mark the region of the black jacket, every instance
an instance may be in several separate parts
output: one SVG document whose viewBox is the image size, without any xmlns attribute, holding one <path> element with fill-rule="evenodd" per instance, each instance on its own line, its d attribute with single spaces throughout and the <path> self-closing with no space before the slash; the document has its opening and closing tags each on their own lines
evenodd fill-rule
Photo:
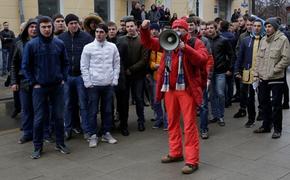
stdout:
<svg viewBox="0 0 290 180">
<path fill-rule="evenodd" d="M 85 45 L 93 41 L 95 39 L 87 33 L 79 30 L 74 34 L 76 35 L 72 36 L 70 32 L 65 32 L 58 36 L 58 38 L 64 42 L 67 53 L 68 58 L 69 62 L 69 69 L 68 74 L 71 76 L 80 76 L 81 74 L 80 65 L 80 61 L 82 52 Z"/>
<path fill-rule="evenodd" d="M 132 74 L 131 76 L 126 76 L 126 78 L 136 79 L 140 79 L 145 77 L 146 71 L 146 49 L 141 45 L 141 41 L 139 36 L 132 37 L 128 36 L 123 36 L 119 38 L 118 37 L 117 45 L 124 68 L 125 73 L 128 68 Z"/>
<path fill-rule="evenodd" d="M 23 31 L 15 40 L 15 42 L 13 46 L 13 52 L 11 58 L 10 77 L 11 75 L 11 84 L 19 84 L 20 82 L 20 80 L 24 79 L 24 76 L 21 70 L 22 57 L 23 53 L 24 45 L 29 41 L 28 36 L 28 29 L 31 24 L 37 24 L 37 21 L 34 19 L 29 19 L 29 20 L 26 24 Z"/>
<path fill-rule="evenodd" d="M 224 38 L 218 34 L 216 37 L 212 38 L 208 38 L 209 40 L 212 51 L 212 53 L 214 60 L 214 70 L 213 72 L 217 74 L 224 73 L 227 71 L 231 71 L 232 65 L 232 63 L 234 59 L 234 53 L 229 41 L 228 41 Z"/>
<path fill-rule="evenodd" d="M 13 47 L 13 42 L 15 38 L 15 35 L 13 31 L 9 30 L 3 30 L 0 32 L 0 36 L 2 43 L 2 48 L 4 49 L 8 49 Z"/>
</svg>

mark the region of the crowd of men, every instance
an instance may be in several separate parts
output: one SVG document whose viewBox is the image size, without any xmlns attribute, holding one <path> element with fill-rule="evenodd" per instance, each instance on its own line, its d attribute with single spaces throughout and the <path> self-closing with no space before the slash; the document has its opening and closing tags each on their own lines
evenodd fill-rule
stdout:
<svg viewBox="0 0 290 180">
<path fill-rule="evenodd" d="M 145 131 L 144 96 L 147 92 L 155 116 L 153 128 L 168 130 L 169 140 L 169 153 L 161 159 L 162 164 L 186 160 L 181 173 L 190 174 L 199 168 L 199 136 L 203 139 L 209 138 L 208 123 L 216 123 L 223 128 L 226 124 L 224 117 L 225 108 L 230 107 L 232 102 L 240 102 L 240 108 L 233 118 L 248 117 L 245 127 L 252 128 L 256 120 L 263 120 L 263 125 L 252 132 L 257 133 L 269 133 L 273 129 L 272 139 L 280 138 L 282 130 L 282 108 L 289 108 L 288 88 L 286 81 L 286 71 L 290 61 L 289 39 L 279 30 L 280 22 L 279 18 L 272 17 L 264 21 L 260 19 L 241 15 L 231 22 L 218 18 L 213 21 L 205 22 L 195 15 L 185 16 L 172 22 L 171 30 L 179 33 L 180 44 L 173 50 L 162 49 L 158 38 L 160 33 L 169 28 L 154 18 L 153 11 L 139 20 L 134 16 L 126 16 L 120 22 L 120 30 L 115 22 L 103 22 L 102 17 L 92 14 L 81 23 L 78 16 L 74 14 L 63 15 L 57 14 L 52 18 L 45 16 L 38 16 L 26 22 L 18 38 L 13 45 L 10 73 L 12 91 L 20 93 L 22 135 L 18 142 L 22 144 L 33 140 L 34 149 L 31 156 L 34 160 L 40 158 L 43 148 L 43 142 L 56 142 L 55 149 L 65 154 L 69 154 L 70 150 L 65 144 L 65 140 L 69 140 L 73 133 L 82 133 L 90 148 L 95 148 L 100 140 L 114 145 L 118 141 L 111 134 L 112 128 L 118 128 L 123 136 L 129 136 L 128 117 L 130 98 L 136 107 L 138 132 Z M 180 118 L 183 114 L 184 134 L 184 148 L 182 144 L 182 132 L 180 126 Z M 258 94 L 258 110 L 256 110 L 255 98 Z M 210 103 L 212 119 L 209 119 L 209 101 Z M 199 112 L 200 127 L 198 129 L 197 116 Z M 133 11 L 139 10 L 138 2 Z M 155 10 L 156 6 L 152 4 L 151 11 Z M 115 119 L 120 120 L 117 127 Z M 232 94 L 236 88 L 236 95 Z M 102 120 L 97 124 L 97 119 Z"/>
</svg>

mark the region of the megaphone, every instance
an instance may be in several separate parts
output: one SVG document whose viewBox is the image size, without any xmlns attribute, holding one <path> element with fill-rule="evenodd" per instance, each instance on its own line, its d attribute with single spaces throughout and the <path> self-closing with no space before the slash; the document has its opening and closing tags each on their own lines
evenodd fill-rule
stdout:
<svg viewBox="0 0 290 180">
<path fill-rule="evenodd" d="M 160 46 L 164 49 L 168 51 L 170 51 L 176 49 L 178 47 L 180 39 L 179 35 L 175 31 L 168 29 L 169 30 L 165 30 L 160 34 L 159 39 Z"/>
</svg>

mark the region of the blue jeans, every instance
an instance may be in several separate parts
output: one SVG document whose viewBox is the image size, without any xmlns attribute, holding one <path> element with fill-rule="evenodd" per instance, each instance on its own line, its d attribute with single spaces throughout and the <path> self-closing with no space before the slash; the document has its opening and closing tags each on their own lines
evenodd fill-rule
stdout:
<svg viewBox="0 0 290 180">
<path fill-rule="evenodd" d="M 217 74 L 214 73 L 212 77 L 211 86 L 211 100 L 212 114 L 214 118 L 222 118 L 224 117 L 225 101 L 225 87 L 226 77 L 225 73 Z"/>
<path fill-rule="evenodd" d="M 97 116 L 99 109 L 100 100 L 102 97 L 103 101 L 103 105 L 102 103 L 103 108 L 100 110 L 104 111 L 101 113 L 104 115 L 103 122 L 103 130 L 102 134 L 105 134 L 106 132 L 110 132 L 112 125 L 112 101 L 114 89 L 113 86 L 94 86 L 90 88 L 87 88 L 88 96 L 88 108 L 89 116 L 88 114 L 89 124 L 89 134 L 90 136 L 98 133 L 97 124 Z"/>
<path fill-rule="evenodd" d="M 21 117 L 21 124 L 23 131 L 23 137 L 28 138 L 32 138 L 33 136 L 33 115 L 34 117 L 33 108 L 33 102 L 32 93 L 32 89 L 31 87 L 28 89 L 25 88 L 20 85 L 20 99 L 22 106 L 21 105 L 22 110 Z"/>
<path fill-rule="evenodd" d="M 74 120 L 73 114 L 73 110 L 75 110 L 74 106 L 76 106 L 75 101 L 76 97 L 74 97 L 74 93 L 71 92 L 75 91 L 77 93 L 81 119 L 82 125 L 82 130 L 83 128 L 85 134 L 89 132 L 88 111 L 87 98 L 86 89 L 85 89 L 83 80 L 81 76 L 74 77 L 72 76 L 68 76 L 67 80 L 64 85 L 65 106 L 65 114 L 64 118 L 65 126 L 65 131 L 69 132 L 70 131 L 72 130 L 73 126 L 73 118 Z"/>
<path fill-rule="evenodd" d="M 164 112 L 162 106 L 162 100 L 161 102 L 157 102 L 156 99 L 156 82 L 157 84 L 156 80 L 152 80 L 153 84 L 152 88 L 153 88 L 153 103 L 154 101 L 153 105 L 153 109 L 155 114 L 155 118 L 156 120 L 155 125 L 159 125 L 158 126 L 162 124 L 163 122 L 164 127 L 168 128 L 167 127 L 167 120 L 166 113 L 162 113 Z"/>
<path fill-rule="evenodd" d="M 63 118 L 64 114 L 64 106 L 63 85 L 55 85 L 55 86 L 36 88 L 33 89 L 33 107 L 34 109 L 33 138 L 34 147 L 37 149 L 42 147 L 43 143 L 43 131 L 44 123 L 48 120 L 47 113 L 50 110 L 46 109 L 49 107 L 48 102 L 48 98 L 50 102 L 52 109 L 51 108 L 52 116 L 52 120 L 54 120 L 55 127 L 56 143 L 57 144 L 64 145 L 64 122 Z"/>
<path fill-rule="evenodd" d="M 203 101 L 200 108 L 200 130 L 207 130 L 208 132 L 208 91 L 206 88 L 203 93 Z"/>
</svg>

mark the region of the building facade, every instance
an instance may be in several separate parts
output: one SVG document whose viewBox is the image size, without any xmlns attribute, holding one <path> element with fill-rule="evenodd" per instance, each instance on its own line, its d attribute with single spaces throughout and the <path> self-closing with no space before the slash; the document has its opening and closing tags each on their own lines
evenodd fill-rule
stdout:
<svg viewBox="0 0 290 180">
<path fill-rule="evenodd" d="M 88 14 L 96 12 L 105 20 L 111 20 L 117 22 L 124 16 L 131 13 L 132 5 L 137 0 L 0 0 L 0 24 L 7 20 L 10 24 L 10 28 L 17 33 L 19 30 L 19 26 L 22 21 L 25 21 L 32 17 L 35 17 L 40 14 L 45 15 L 52 15 L 56 13 L 61 13 L 65 15 L 69 13 L 74 13 L 84 19 Z M 146 9 L 149 10 L 151 5 L 155 3 L 158 5 L 163 4 L 171 10 L 171 14 L 177 13 L 179 17 L 193 13 L 197 14 L 205 20 L 211 20 L 219 16 L 229 20 L 234 9 L 241 8 L 243 14 L 245 10 L 250 9 L 250 5 L 249 0 L 140 0 L 138 1 L 145 5 Z"/>
</svg>

